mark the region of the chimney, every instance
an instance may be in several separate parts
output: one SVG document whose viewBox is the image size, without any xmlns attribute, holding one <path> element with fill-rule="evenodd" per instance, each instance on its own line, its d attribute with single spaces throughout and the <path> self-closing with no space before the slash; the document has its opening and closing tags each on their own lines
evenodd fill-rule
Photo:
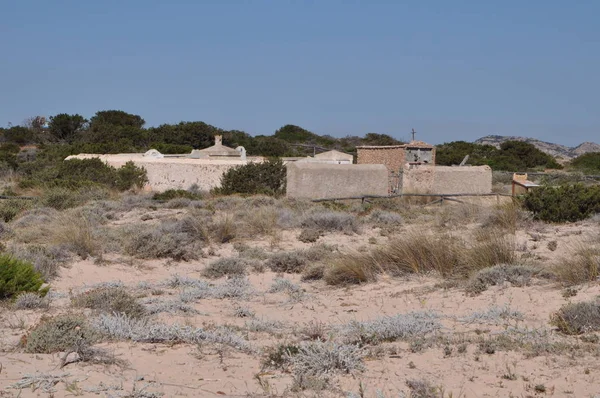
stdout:
<svg viewBox="0 0 600 398">
<path fill-rule="evenodd" d="M 222 135 L 215 135 L 215 146 L 221 146 L 222 144 Z"/>
</svg>

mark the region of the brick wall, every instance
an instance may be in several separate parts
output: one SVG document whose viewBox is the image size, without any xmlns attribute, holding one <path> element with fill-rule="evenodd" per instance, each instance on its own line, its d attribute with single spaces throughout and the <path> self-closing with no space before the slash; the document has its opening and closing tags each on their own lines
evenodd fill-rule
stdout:
<svg viewBox="0 0 600 398">
<path fill-rule="evenodd" d="M 357 164 L 383 164 L 391 172 L 399 173 L 402 169 L 405 162 L 405 147 L 389 147 L 387 148 L 357 148 Z"/>
</svg>

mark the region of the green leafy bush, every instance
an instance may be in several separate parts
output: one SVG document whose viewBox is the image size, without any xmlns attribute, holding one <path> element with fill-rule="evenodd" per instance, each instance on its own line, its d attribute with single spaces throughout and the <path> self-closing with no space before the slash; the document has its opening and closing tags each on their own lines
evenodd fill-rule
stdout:
<svg viewBox="0 0 600 398">
<path fill-rule="evenodd" d="M 143 188 L 148 181 L 146 169 L 136 166 L 133 161 L 128 161 L 125 165 L 118 169 L 117 170 L 117 180 L 115 186 L 118 190 L 123 191 L 133 188 Z"/>
<path fill-rule="evenodd" d="M 31 263 L 19 260 L 9 255 L 0 255 L 0 299 L 11 298 L 23 292 L 39 292 L 44 281 L 40 273 L 37 272 Z M 43 294 L 48 290 L 41 292 Z"/>
<path fill-rule="evenodd" d="M 156 193 L 152 196 L 154 200 L 167 201 L 174 199 L 182 198 L 186 198 L 192 200 L 197 200 L 202 199 L 202 194 L 192 192 L 187 190 L 179 189 L 170 189 L 163 192 Z"/>
<path fill-rule="evenodd" d="M 137 167 L 131 160 L 118 169 L 108 165 L 98 158 L 86 159 L 74 159 L 59 161 L 54 159 L 41 160 L 25 168 L 24 171 L 27 175 L 19 185 L 23 188 L 41 186 L 60 187 L 72 189 L 98 185 L 122 191 L 136 187 L 142 188 L 147 181 L 147 174 L 144 168 Z"/>
<path fill-rule="evenodd" d="M 543 186 L 530 191 L 524 198 L 523 203 L 525 208 L 533 213 L 535 218 L 545 221 L 552 222 L 572 222 L 584 219 L 597 212 L 600 212 L 600 186 L 585 186 L 582 184 L 573 184 L 556 187 Z"/>
<path fill-rule="evenodd" d="M 260 194 L 279 196 L 285 194 L 286 169 L 283 163 L 280 159 L 272 159 L 261 163 L 250 163 L 230 169 L 223 176 L 221 182 L 221 188 L 214 190 L 218 193 L 227 195 L 234 194 L 245 194 L 249 195 Z"/>
<path fill-rule="evenodd" d="M 452 165 L 459 164 L 467 154 L 469 157 L 469 164 L 476 165 L 489 165 L 493 170 L 516 171 L 521 171 L 546 168 L 561 169 L 562 167 L 553 157 L 539 150 L 532 144 L 520 141 L 506 141 L 501 144 L 500 148 L 496 148 L 490 145 L 482 145 L 460 141 L 457 141 L 443 144 L 436 147 L 436 163 L 440 165 Z"/>
</svg>

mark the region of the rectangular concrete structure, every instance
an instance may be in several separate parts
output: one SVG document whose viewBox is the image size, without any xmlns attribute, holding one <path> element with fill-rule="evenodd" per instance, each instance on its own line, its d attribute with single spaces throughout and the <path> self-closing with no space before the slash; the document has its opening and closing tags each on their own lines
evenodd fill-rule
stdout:
<svg viewBox="0 0 600 398">
<path fill-rule="evenodd" d="M 294 162 L 287 165 L 287 197 L 307 199 L 326 199 L 373 195 L 384 196 L 388 194 L 388 170 L 384 165 L 372 164 L 363 165 L 345 164 L 327 164 Z"/>
<path fill-rule="evenodd" d="M 403 169 L 402 184 L 402 193 L 421 193 L 444 194 L 454 194 L 458 193 L 469 194 L 486 194 L 492 192 L 492 169 L 488 166 L 440 166 L 418 165 L 408 165 Z"/>
</svg>

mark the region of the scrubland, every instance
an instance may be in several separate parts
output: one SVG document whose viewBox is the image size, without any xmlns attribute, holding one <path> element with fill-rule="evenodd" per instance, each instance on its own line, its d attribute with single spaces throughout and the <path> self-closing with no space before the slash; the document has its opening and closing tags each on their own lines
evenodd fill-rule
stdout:
<svg viewBox="0 0 600 398">
<path fill-rule="evenodd" d="M 0 302 L 0 396 L 200 397 L 205 396 L 291 397 L 500 397 L 557 396 L 592 397 L 600 395 L 600 290 L 598 268 L 600 264 L 600 220 L 597 216 L 573 223 L 553 224 L 536 221 L 510 198 L 466 199 L 461 203 L 432 204 L 401 198 L 379 200 L 317 203 L 260 196 L 165 195 L 156 200 L 145 194 L 95 193 L 73 199 L 65 192 L 34 202 L 1 201 L 0 236 L 6 258 L 30 263 L 47 284 L 30 292 L 9 294 Z"/>
</svg>

